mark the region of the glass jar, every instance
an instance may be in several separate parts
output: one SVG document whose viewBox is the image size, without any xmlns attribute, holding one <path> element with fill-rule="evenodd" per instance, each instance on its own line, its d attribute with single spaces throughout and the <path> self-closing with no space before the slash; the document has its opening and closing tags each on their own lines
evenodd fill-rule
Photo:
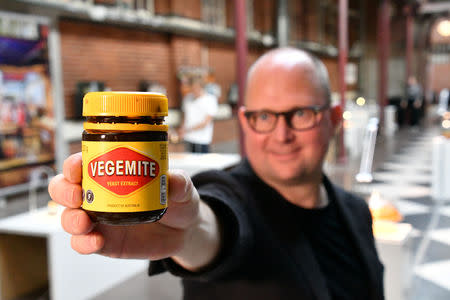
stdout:
<svg viewBox="0 0 450 300">
<path fill-rule="evenodd" d="M 83 177 L 82 181 L 83 195 L 83 202 L 82 207 L 88 214 L 93 222 L 115 225 L 129 225 L 157 221 L 163 216 L 167 208 L 168 176 L 168 126 L 164 124 L 164 120 L 168 113 L 168 101 L 165 95 L 154 93 L 120 92 L 92 92 L 86 94 L 83 99 L 83 115 L 86 119 L 82 136 Z"/>
</svg>

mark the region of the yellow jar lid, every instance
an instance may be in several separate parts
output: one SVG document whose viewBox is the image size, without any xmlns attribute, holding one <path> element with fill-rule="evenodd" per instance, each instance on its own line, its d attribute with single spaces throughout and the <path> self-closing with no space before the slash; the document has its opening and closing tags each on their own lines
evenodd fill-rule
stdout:
<svg viewBox="0 0 450 300">
<path fill-rule="evenodd" d="M 165 95 L 158 93 L 130 92 L 88 92 L 83 99 L 83 116 L 127 116 L 132 117 L 145 116 L 162 117 L 168 115 L 168 101 Z"/>
</svg>

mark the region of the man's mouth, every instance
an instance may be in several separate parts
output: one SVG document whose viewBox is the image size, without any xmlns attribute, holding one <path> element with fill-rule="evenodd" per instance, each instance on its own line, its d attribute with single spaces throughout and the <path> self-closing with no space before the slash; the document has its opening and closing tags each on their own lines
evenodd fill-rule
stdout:
<svg viewBox="0 0 450 300">
<path fill-rule="evenodd" d="M 271 151 L 270 154 L 279 159 L 290 159 L 294 158 L 298 156 L 300 151 L 299 149 L 291 149 L 287 150 L 280 151 L 280 150 L 275 151 Z"/>
</svg>

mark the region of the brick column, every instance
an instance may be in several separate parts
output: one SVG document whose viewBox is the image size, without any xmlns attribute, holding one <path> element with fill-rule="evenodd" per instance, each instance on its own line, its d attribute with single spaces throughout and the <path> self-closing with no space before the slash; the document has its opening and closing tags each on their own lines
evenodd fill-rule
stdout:
<svg viewBox="0 0 450 300">
<path fill-rule="evenodd" d="M 237 64 L 237 70 L 236 75 L 237 73 L 238 95 L 239 93 L 238 107 L 242 106 L 244 102 L 245 89 L 246 73 L 247 69 L 246 64 L 248 49 L 246 33 L 246 5 L 245 0 L 235 0 L 235 25 L 236 39 L 235 46 L 236 44 Z M 240 151 L 242 156 L 245 156 L 245 150 L 243 140 L 243 135 L 241 127 L 240 129 Z"/>
</svg>

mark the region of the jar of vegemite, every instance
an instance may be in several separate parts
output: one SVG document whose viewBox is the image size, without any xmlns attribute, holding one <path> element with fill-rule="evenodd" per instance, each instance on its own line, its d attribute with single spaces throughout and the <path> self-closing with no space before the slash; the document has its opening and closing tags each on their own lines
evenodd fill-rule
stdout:
<svg viewBox="0 0 450 300">
<path fill-rule="evenodd" d="M 90 92 L 85 95 L 83 101 L 83 115 L 86 119 L 82 136 L 82 173 L 83 202 L 82 207 L 94 222 L 115 225 L 126 225 L 157 221 L 163 216 L 167 208 L 168 178 L 168 126 L 164 124 L 164 120 L 168 113 L 168 101 L 166 95 L 154 93 L 120 92 Z"/>
</svg>

